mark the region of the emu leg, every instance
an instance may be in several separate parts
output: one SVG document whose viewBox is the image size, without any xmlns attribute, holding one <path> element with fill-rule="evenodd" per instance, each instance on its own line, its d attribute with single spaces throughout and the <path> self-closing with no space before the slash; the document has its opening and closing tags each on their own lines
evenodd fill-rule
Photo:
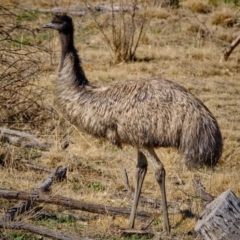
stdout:
<svg viewBox="0 0 240 240">
<path fill-rule="evenodd" d="M 162 206 L 163 222 L 163 228 L 169 235 L 170 231 L 170 228 L 168 212 L 167 207 L 166 191 L 165 186 L 165 170 L 163 167 L 155 172 L 155 176 L 158 183 L 160 187 L 161 195 Z"/>
<path fill-rule="evenodd" d="M 155 176 L 158 184 L 160 188 L 162 205 L 163 221 L 163 228 L 169 235 L 170 231 L 170 226 L 168 213 L 167 206 L 166 192 L 165 183 L 165 171 L 164 167 L 162 163 L 155 152 L 154 149 L 150 148 L 146 149 L 141 149 L 147 158 L 152 164 L 155 170 Z"/>
<path fill-rule="evenodd" d="M 135 174 L 136 181 L 136 185 L 135 190 L 133 203 L 129 220 L 127 227 L 128 228 L 134 228 L 135 219 L 136 215 L 136 212 L 139 200 L 141 190 L 142 186 L 147 170 L 147 160 L 144 154 L 140 151 L 138 151 L 138 160 L 136 168 L 136 176 Z"/>
</svg>

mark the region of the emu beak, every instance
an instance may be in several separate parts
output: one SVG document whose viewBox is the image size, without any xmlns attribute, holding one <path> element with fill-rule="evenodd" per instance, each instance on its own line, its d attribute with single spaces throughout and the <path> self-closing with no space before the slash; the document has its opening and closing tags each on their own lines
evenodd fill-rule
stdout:
<svg viewBox="0 0 240 240">
<path fill-rule="evenodd" d="M 43 28 L 49 28 L 56 29 L 56 25 L 53 23 L 49 23 L 45 25 L 44 24 Z"/>
</svg>

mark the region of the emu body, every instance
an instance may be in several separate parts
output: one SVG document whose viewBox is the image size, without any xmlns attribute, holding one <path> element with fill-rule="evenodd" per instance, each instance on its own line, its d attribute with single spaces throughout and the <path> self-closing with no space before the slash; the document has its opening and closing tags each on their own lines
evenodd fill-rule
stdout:
<svg viewBox="0 0 240 240">
<path fill-rule="evenodd" d="M 147 169 L 147 161 L 151 162 L 155 170 L 156 179 L 160 187 L 162 200 L 163 220 L 164 229 L 170 233 L 170 228 L 167 207 L 165 187 L 165 170 L 162 163 L 155 153 L 154 148 L 161 147 L 176 147 L 185 158 L 186 165 L 190 168 L 198 168 L 204 165 L 211 167 L 215 166 L 221 156 L 222 150 L 222 139 L 218 124 L 215 118 L 203 103 L 191 93 L 181 86 L 169 80 L 154 78 L 116 84 L 111 86 L 101 87 L 95 87 L 90 84 L 81 66 L 81 62 L 75 49 L 73 39 L 74 33 L 72 19 L 65 15 L 56 15 L 53 19 L 51 23 L 44 26 L 46 28 L 53 28 L 59 31 L 62 50 L 59 73 L 57 80 L 57 95 L 61 106 L 64 112 L 77 127 L 97 137 L 105 138 L 114 144 L 120 147 L 124 144 L 128 144 L 137 148 L 138 154 L 138 160 L 136 176 L 136 185 L 134 201 L 128 227 L 134 227 L 135 214 L 142 185 Z"/>
</svg>

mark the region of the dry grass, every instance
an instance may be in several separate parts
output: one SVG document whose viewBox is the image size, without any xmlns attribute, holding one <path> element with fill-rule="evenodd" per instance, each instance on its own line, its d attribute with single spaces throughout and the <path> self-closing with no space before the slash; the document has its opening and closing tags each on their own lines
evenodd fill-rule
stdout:
<svg viewBox="0 0 240 240">
<path fill-rule="evenodd" d="M 222 11 L 218 11 L 213 13 L 211 22 L 212 22 L 213 25 L 219 25 L 226 28 L 227 27 L 233 27 L 233 25 L 237 23 L 237 16 L 235 12 L 234 12 L 230 9 L 223 9 Z"/>
<path fill-rule="evenodd" d="M 210 13 L 212 11 L 213 7 L 213 5 L 207 0 L 187 0 L 182 3 L 182 6 L 191 10 L 192 12 L 197 13 L 204 13 L 202 14 Z"/>
<path fill-rule="evenodd" d="M 220 125 L 224 140 L 224 149 L 222 158 L 214 171 L 203 169 L 193 172 L 188 171 L 181 160 L 176 150 L 172 149 L 158 149 L 157 153 L 164 164 L 167 172 L 167 193 L 168 201 L 177 201 L 181 210 L 191 210 L 194 214 L 198 214 L 204 209 L 204 203 L 195 197 L 192 181 L 196 176 L 200 178 L 207 191 L 216 196 L 230 188 L 240 197 L 240 187 L 238 183 L 240 162 L 240 110 L 239 94 L 240 90 L 239 71 L 239 56 L 238 49 L 230 57 L 228 62 L 218 63 L 223 49 L 238 30 L 235 25 L 224 29 L 225 38 L 221 38 L 222 30 L 214 25 L 213 16 L 222 11 L 231 11 L 233 17 L 239 13 L 229 5 L 218 6 L 216 10 L 211 4 L 211 13 L 193 9 L 189 11 L 190 1 L 186 1 L 180 9 L 169 10 L 161 9 L 152 10 L 153 19 L 137 52 L 138 61 L 111 65 L 111 58 L 107 47 L 102 39 L 101 33 L 95 29 L 92 19 L 88 15 L 82 18 L 74 17 L 76 33 L 76 46 L 83 61 L 83 66 L 90 81 L 97 85 L 112 84 L 142 78 L 156 76 L 171 79 L 185 87 L 203 101 L 216 117 Z M 24 130 L 35 134 L 39 137 L 54 144 L 50 152 L 42 153 L 38 151 L 28 150 L 6 145 L 0 146 L 0 189 L 9 189 L 30 191 L 39 186 L 48 174 L 27 169 L 19 160 L 25 159 L 34 164 L 50 168 L 54 168 L 60 165 L 67 166 L 69 170 L 67 180 L 61 183 L 56 183 L 51 190 L 54 195 L 61 195 L 90 202 L 115 206 L 130 207 L 131 203 L 126 199 L 121 199 L 114 195 L 123 189 L 123 178 L 122 169 L 127 168 L 131 187 L 134 188 L 134 172 L 136 161 L 136 150 L 127 146 L 120 150 L 103 140 L 99 140 L 80 132 L 73 126 L 55 109 L 56 104 L 53 96 L 54 82 L 57 72 L 57 64 L 60 51 L 57 33 L 49 33 L 52 35 L 43 43 L 54 51 L 51 62 L 48 55 L 37 56 L 42 59 L 46 58 L 42 71 L 37 80 L 39 88 L 44 88 L 43 114 L 49 114 L 51 120 L 45 121 L 39 120 L 34 126 L 25 122 Z M 39 221 L 23 215 L 22 220 L 45 226 L 57 230 L 78 235 L 82 237 L 87 236 L 94 239 L 120 239 L 119 235 L 113 235 L 111 228 L 116 226 L 123 227 L 127 222 L 127 218 L 121 217 L 99 216 L 95 219 L 93 214 L 42 204 L 44 211 L 64 216 L 71 214 L 77 215 L 81 218 L 73 222 L 69 220 L 60 221 L 52 220 L 43 220 Z M 187 217 L 182 214 L 176 214 L 174 209 L 170 208 L 170 219 L 173 230 L 172 234 L 180 239 L 195 239 L 194 235 L 187 235 L 193 231 L 197 219 Z M 159 190 L 154 178 L 153 169 L 149 165 L 149 170 L 144 184 L 142 193 L 145 197 L 154 198 L 159 198 Z M 50 19 L 50 15 L 40 14 L 40 19 L 28 23 L 39 28 Z M 46 0 L 29 2 L 30 6 L 48 7 L 52 6 Z M 162 231 L 161 217 L 152 224 L 152 230 L 156 233 Z M 159 209 L 154 209 L 150 206 L 141 204 L 139 209 L 160 213 Z M 0 203 L 5 209 L 13 205 L 13 201 L 1 199 Z M 71 143 L 66 150 L 62 150 L 60 145 L 69 138 Z M 75 5 L 75 1 L 62 2 L 64 6 Z M 205 9 L 209 9 L 209 5 L 205 0 L 200 2 L 205 4 Z M 137 219 L 137 228 L 142 224 L 142 220 Z M 6 127 L 16 128 L 17 124 Z M 10 233 L 6 229 L 3 234 Z"/>
</svg>

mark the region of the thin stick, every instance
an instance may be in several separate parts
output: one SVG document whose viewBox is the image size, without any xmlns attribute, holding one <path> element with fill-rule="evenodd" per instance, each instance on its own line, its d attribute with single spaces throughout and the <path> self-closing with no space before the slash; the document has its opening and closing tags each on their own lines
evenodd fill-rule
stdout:
<svg viewBox="0 0 240 240">
<path fill-rule="evenodd" d="M 129 192 L 132 192 L 131 188 L 130 188 L 128 176 L 126 169 L 124 167 L 123 171 L 124 181 L 124 185 L 125 189 Z"/>
</svg>

